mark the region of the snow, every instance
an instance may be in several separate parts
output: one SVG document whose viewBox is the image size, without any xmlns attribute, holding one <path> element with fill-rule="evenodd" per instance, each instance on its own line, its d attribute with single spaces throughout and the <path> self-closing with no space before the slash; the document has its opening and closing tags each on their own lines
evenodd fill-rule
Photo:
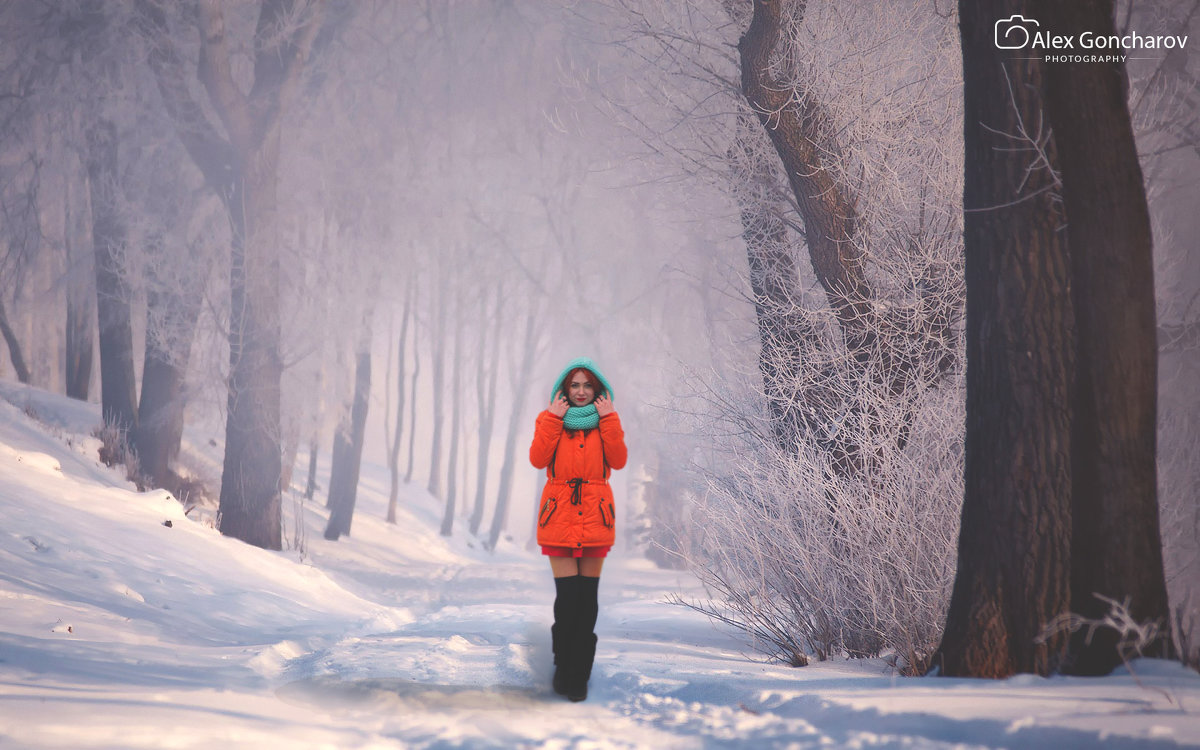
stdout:
<svg viewBox="0 0 1200 750">
<path fill-rule="evenodd" d="M 1000 681 L 896 677 L 881 660 L 829 661 L 798 669 L 760 661 L 744 643 L 691 610 L 666 603 L 668 596 L 704 597 L 703 589 L 685 573 L 661 570 L 629 553 L 609 559 L 602 579 L 597 662 L 587 702 L 572 705 L 550 692 L 549 623 L 553 587 L 545 560 L 520 545 L 507 543 L 491 555 L 463 534 L 439 537 L 440 503 L 413 485 L 404 488 L 398 525 L 384 523 L 388 476 L 381 466 L 365 465 L 352 536 L 331 543 L 321 537 L 326 514 L 320 502 L 303 507 L 304 550 L 264 551 L 226 538 L 164 491 L 136 492 L 119 472 L 97 463 L 97 407 L 0 381 L 0 727 L 0 748 L 435 748 L 460 747 L 631 748 L 755 747 L 944 748 L 1200 748 L 1200 677 L 1177 664 L 1143 659 L 1105 678 L 1021 677 Z"/>
</svg>

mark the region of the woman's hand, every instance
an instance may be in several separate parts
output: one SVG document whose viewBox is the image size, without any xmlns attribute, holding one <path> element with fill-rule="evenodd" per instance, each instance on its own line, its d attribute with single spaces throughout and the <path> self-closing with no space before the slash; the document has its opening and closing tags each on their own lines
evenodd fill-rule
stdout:
<svg viewBox="0 0 1200 750">
<path fill-rule="evenodd" d="M 612 401 L 607 395 L 599 395 L 594 401 L 598 415 L 602 417 L 615 411 Z"/>
<path fill-rule="evenodd" d="M 561 417 L 565 416 L 569 406 L 569 404 L 565 396 L 560 394 L 552 400 L 548 408 L 549 411 L 556 416 Z"/>
</svg>

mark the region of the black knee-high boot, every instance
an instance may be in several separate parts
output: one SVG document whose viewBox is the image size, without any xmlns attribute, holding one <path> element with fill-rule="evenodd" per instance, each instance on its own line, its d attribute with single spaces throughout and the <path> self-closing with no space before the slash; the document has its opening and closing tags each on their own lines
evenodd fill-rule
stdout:
<svg viewBox="0 0 1200 750">
<path fill-rule="evenodd" d="M 551 630 L 555 669 L 552 683 L 554 691 L 565 696 L 573 661 L 571 645 L 579 614 L 579 575 L 570 576 L 555 578 L 556 596 L 553 607 L 554 621 Z"/>
<path fill-rule="evenodd" d="M 580 575 L 578 585 L 578 618 L 575 624 L 575 635 L 572 648 L 573 655 L 571 672 L 566 684 L 567 696 L 572 701 L 586 700 L 588 683 L 593 666 L 597 641 L 597 636 L 593 633 L 598 614 L 598 592 L 599 578 Z"/>
</svg>

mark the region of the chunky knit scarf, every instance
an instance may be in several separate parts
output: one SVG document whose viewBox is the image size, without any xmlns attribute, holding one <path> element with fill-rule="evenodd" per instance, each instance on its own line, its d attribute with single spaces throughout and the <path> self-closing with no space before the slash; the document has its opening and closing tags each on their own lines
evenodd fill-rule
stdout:
<svg viewBox="0 0 1200 750">
<path fill-rule="evenodd" d="M 563 418 L 564 428 L 571 430 L 584 430 L 597 428 L 599 421 L 599 416 L 594 403 L 581 407 L 570 406 Z M 596 396 L 606 394 L 611 399 L 613 394 L 612 389 L 593 361 L 585 356 L 571 360 L 556 379 L 552 388 L 551 400 L 559 396 L 561 383 L 570 371 L 580 367 L 586 368 L 595 375 L 601 386 L 601 390 Z"/>
<path fill-rule="evenodd" d="M 566 429 L 575 431 L 593 429 L 597 427 L 599 423 L 599 416 L 594 403 L 581 407 L 570 406 L 563 418 L 563 424 Z"/>
</svg>

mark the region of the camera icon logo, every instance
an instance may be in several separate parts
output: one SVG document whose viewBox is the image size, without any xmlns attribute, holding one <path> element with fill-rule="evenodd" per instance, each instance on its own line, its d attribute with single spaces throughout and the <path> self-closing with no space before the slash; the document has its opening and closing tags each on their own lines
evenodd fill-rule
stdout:
<svg viewBox="0 0 1200 750">
<path fill-rule="evenodd" d="M 1041 26 L 1037 20 L 1018 15 L 1012 15 L 1010 18 L 997 20 L 994 28 L 995 46 L 1000 49 L 1021 49 L 1026 47 L 1032 39 L 1031 27 Z"/>
</svg>

